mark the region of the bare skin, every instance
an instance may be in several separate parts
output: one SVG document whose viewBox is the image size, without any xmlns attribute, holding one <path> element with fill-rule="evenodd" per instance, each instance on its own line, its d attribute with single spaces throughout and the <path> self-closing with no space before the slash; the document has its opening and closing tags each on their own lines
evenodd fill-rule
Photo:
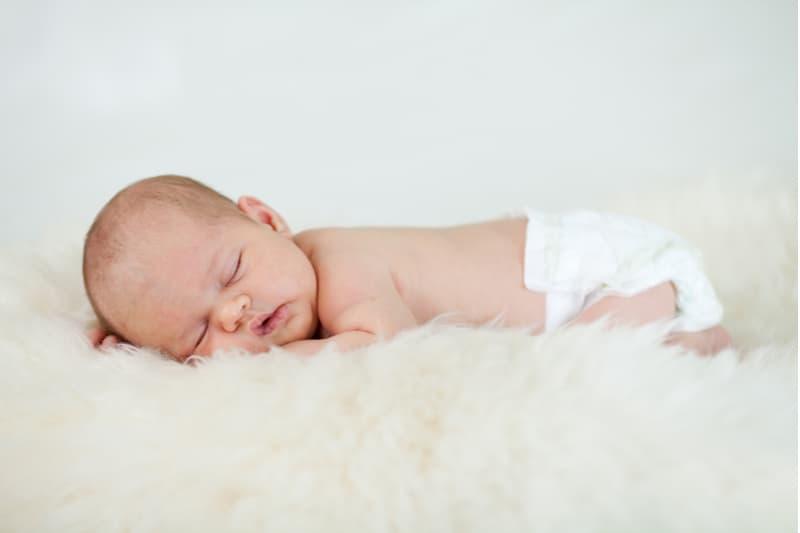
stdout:
<svg viewBox="0 0 800 533">
<path fill-rule="evenodd" d="M 669 334 L 664 344 L 681 346 L 702 355 L 714 355 L 720 351 L 733 346 L 731 336 L 723 326 L 718 325 L 711 328 L 697 332 L 681 332 Z"/>
<path fill-rule="evenodd" d="M 235 242 L 241 233 L 245 251 L 242 262 L 253 256 L 261 259 L 245 266 L 245 277 L 198 300 L 196 287 L 175 286 L 174 279 L 195 279 L 185 274 L 187 268 L 207 269 L 201 249 L 197 261 L 187 263 L 174 244 L 152 252 L 153 261 L 141 267 L 150 270 L 156 286 L 170 286 L 170 299 L 154 294 L 140 304 L 149 311 L 130 320 L 151 321 L 151 328 L 131 326 L 131 335 L 139 344 L 159 346 L 180 361 L 193 354 L 210 355 L 217 349 L 237 346 L 253 351 L 266 351 L 274 344 L 296 353 L 313 354 L 332 341 L 342 350 L 358 348 L 423 323 L 443 313 L 457 313 L 450 317 L 457 322 L 478 325 L 500 317 L 504 326 L 533 326 L 533 334 L 542 333 L 545 315 L 546 294 L 525 288 L 523 281 L 526 218 L 518 217 L 440 228 L 381 227 L 312 229 L 292 236 L 279 213 L 253 197 L 241 197 L 238 207 L 260 225 L 263 235 L 250 228 L 235 228 L 214 238 L 188 224 L 173 224 L 174 232 L 183 232 L 178 243 L 192 243 L 192 251 L 221 242 Z M 675 313 L 675 291 L 671 283 L 667 282 L 630 297 L 607 296 L 580 312 L 569 324 L 590 322 L 609 314 L 615 323 L 641 324 L 671 318 Z M 276 238 L 287 238 L 302 254 L 291 255 L 293 262 L 305 256 L 316 278 L 292 284 L 292 291 L 262 290 L 264 283 L 276 279 L 274 264 L 269 275 L 254 275 L 278 255 L 292 252 Z M 207 315 L 207 327 L 194 350 L 169 349 L 165 341 L 151 342 L 159 325 L 181 321 L 181 316 Z M 732 345 L 730 337 L 720 325 L 701 332 L 673 334 L 664 341 L 703 354 L 712 354 Z M 289 325 L 303 324 L 305 329 L 285 333 L 282 326 L 264 335 L 250 332 L 256 310 L 273 310 L 288 300 L 291 306 Z M 88 334 L 94 346 L 109 347 L 122 340 L 95 329 Z M 293 294 L 307 294 L 316 283 L 316 300 L 294 305 Z M 191 324 L 179 324 L 182 330 L 192 331 Z M 180 302 L 181 313 L 177 313 L 172 302 Z"/>
</svg>

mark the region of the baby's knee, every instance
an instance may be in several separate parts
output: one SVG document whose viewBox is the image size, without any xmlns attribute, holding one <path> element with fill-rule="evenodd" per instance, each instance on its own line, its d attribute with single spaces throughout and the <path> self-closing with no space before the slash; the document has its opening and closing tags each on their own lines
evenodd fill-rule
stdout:
<svg viewBox="0 0 800 533">
<path fill-rule="evenodd" d="M 591 322 L 605 315 L 611 315 L 610 320 L 612 324 L 623 323 L 630 325 L 640 325 L 673 318 L 676 311 L 676 304 L 675 291 L 671 282 L 664 282 L 639 293 L 629 296 L 608 295 L 601 298 L 583 310 L 569 322 L 570 324 Z"/>
</svg>

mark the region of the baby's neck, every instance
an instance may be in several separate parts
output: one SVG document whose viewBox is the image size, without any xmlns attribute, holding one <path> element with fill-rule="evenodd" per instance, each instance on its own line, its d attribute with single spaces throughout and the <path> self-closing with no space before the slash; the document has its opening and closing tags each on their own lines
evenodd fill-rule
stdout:
<svg viewBox="0 0 800 533">
<path fill-rule="evenodd" d="M 328 337 L 332 335 L 326 330 L 325 330 L 321 322 L 319 322 L 317 328 L 315 332 L 311 338 L 314 339 L 323 339 Z"/>
</svg>

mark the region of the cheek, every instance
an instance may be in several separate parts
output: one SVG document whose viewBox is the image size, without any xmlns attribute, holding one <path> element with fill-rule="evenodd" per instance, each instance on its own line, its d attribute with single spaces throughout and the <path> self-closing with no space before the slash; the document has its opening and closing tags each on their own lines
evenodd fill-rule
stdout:
<svg viewBox="0 0 800 533">
<path fill-rule="evenodd" d="M 315 273 L 306 256 L 299 250 L 287 249 L 268 251 L 261 251 L 257 254 L 253 254 L 251 261 L 247 266 L 247 270 L 242 280 L 253 295 L 274 298 L 286 298 L 294 296 L 301 292 L 307 292 L 309 284 L 315 285 Z"/>
<path fill-rule="evenodd" d="M 266 259 L 262 259 L 258 262 L 253 264 L 251 269 L 247 272 L 248 277 L 247 282 L 250 287 L 256 292 L 264 293 L 274 291 L 291 284 L 292 278 L 291 268 L 285 263 L 280 263 L 273 260 Z"/>
</svg>

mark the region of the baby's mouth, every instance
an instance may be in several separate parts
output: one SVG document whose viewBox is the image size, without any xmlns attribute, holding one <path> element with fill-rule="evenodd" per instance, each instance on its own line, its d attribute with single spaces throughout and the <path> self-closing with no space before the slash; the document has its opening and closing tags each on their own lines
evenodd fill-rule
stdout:
<svg viewBox="0 0 800 533">
<path fill-rule="evenodd" d="M 288 314 L 288 308 L 286 303 L 277 308 L 271 313 L 266 313 L 259 315 L 252 319 L 249 326 L 252 333 L 258 336 L 263 336 L 267 335 L 276 329 L 285 319 Z"/>
</svg>

